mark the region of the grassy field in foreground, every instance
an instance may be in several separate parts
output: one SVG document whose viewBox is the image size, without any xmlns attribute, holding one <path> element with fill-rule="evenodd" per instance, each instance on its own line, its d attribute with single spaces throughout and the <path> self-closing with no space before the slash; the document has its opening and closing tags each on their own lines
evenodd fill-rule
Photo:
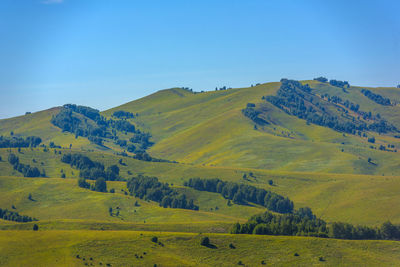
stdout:
<svg viewBox="0 0 400 267">
<path fill-rule="evenodd" d="M 307 206 L 311 207 L 316 215 L 329 222 L 340 221 L 356 224 L 378 225 L 389 219 L 394 223 L 400 223 L 400 194 L 400 176 L 389 176 L 317 173 L 309 172 L 291 172 L 243 168 L 208 166 L 202 166 L 187 164 L 148 162 L 95 152 L 82 152 L 94 160 L 103 162 L 106 167 L 115 164 L 119 165 L 122 178 L 140 174 L 158 177 L 161 181 L 178 186 L 182 186 L 184 181 L 192 177 L 213 178 L 249 184 L 279 193 L 293 200 L 296 208 Z M 125 189 L 125 183 L 117 182 L 109 182 L 109 189 L 115 188 L 119 194 L 113 196 L 87 191 L 76 187 L 76 180 L 69 178 L 79 176 L 79 171 L 60 161 L 62 155 L 55 155 L 52 150 L 48 152 L 41 152 L 37 149 L 21 149 L 22 153 L 14 152 L 19 156 L 22 163 L 36 164 L 39 168 L 43 167 L 49 177 L 59 177 L 61 168 L 67 175 L 67 179 L 44 178 L 0 178 L 0 182 L 7 181 L 0 190 L 6 198 L 0 198 L 0 207 L 9 208 L 13 204 L 22 211 L 37 212 L 40 219 L 96 219 L 107 217 L 107 210 L 109 206 L 116 207 L 121 199 L 123 206 L 132 205 L 133 200 L 121 195 L 121 189 Z M 226 216 L 222 221 L 226 221 L 230 216 L 230 221 L 234 221 L 238 218 L 247 218 L 258 211 L 253 208 L 237 206 L 233 209 L 226 206 L 226 201 L 217 194 L 212 194 L 204 192 L 193 194 L 200 205 L 201 211 L 214 214 Z M 158 214 L 152 213 L 137 213 L 134 217 L 130 215 L 123 218 L 129 221 L 142 222 L 150 217 L 150 222 L 164 221 L 166 216 L 170 215 L 160 208 L 153 204 L 159 210 Z M 47 198 L 47 202 L 40 202 L 47 207 L 45 210 L 39 209 L 40 205 L 35 211 L 29 202 L 21 206 L 17 201 L 30 193 L 35 195 L 43 193 L 43 198 Z M 6 160 L 8 153 L 6 149 L 0 149 L 0 155 L 4 158 L 0 165 L 0 175 L 19 175 Z M 254 176 L 247 181 L 242 178 L 244 174 L 249 174 L 251 171 Z M 73 217 L 65 217 L 63 209 L 70 211 Z M 121 158 L 126 166 L 117 163 Z M 268 184 L 269 179 L 273 180 L 273 187 Z M 121 215 L 126 216 L 126 209 L 121 211 Z M 61 150 L 62 154 L 71 152 L 68 150 Z M 31 163 L 34 157 L 37 163 Z M 214 210 L 216 206 L 220 207 L 218 211 Z M 49 214 L 42 218 L 43 213 Z M 150 204 L 146 202 L 143 207 Z M 68 199 L 70 193 L 72 198 Z M 44 165 L 39 164 L 44 161 Z"/>
<path fill-rule="evenodd" d="M 165 208 L 159 207 L 158 203 L 145 201 L 125 194 L 121 190 L 126 190 L 125 182 L 107 182 L 109 188 L 115 188 L 117 193 L 104 193 L 92 191 L 78 187 L 76 179 L 42 178 L 0 177 L 0 207 L 16 211 L 21 214 L 33 217 L 45 222 L 48 228 L 77 229 L 98 229 L 102 228 L 107 229 L 142 229 L 144 227 L 150 229 L 156 229 L 156 227 L 170 231 L 186 231 L 181 228 L 187 228 L 191 231 L 198 232 L 212 228 L 220 229 L 222 224 L 226 232 L 227 225 L 239 221 L 246 221 L 251 215 L 263 212 L 266 209 L 259 207 L 249 207 L 241 205 L 226 206 L 227 201 L 218 194 L 205 192 L 200 197 L 197 191 L 190 194 L 195 198 L 195 203 L 201 207 L 199 211 L 180 209 Z M 219 210 L 211 210 L 208 205 L 219 206 Z M 141 226 L 139 224 L 152 224 L 153 227 Z M 109 213 L 109 207 L 113 208 L 113 217 Z M 28 199 L 28 194 L 32 195 L 33 201 Z M 137 200 L 139 206 L 134 206 Z M 14 204 L 15 209 L 11 209 Z M 66 226 L 69 222 L 71 226 Z"/>
<path fill-rule="evenodd" d="M 109 264 L 113 266 L 169 266 L 237 266 L 240 260 L 245 266 L 261 266 L 262 260 L 269 266 L 362 266 L 394 266 L 400 263 L 400 242 L 392 241 L 353 241 L 297 237 L 256 236 L 250 235 L 170 233 L 164 232 L 111 231 L 42 231 L 37 232 L 31 231 L 0 231 L 0 266 L 82 266 L 86 263 L 90 265 L 97 266 Z M 203 236 L 208 236 L 214 248 L 200 246 L 200 241 Z M 151 242 L 152 236 L 157 236 L 163 246 Z M 235 249 L 228 248 L 230 243 L 234 245 Z M 293 256 L 296 252 L 300 256 Z M 318 260 L 322 257 L 323 261 Z"/>
</svg>

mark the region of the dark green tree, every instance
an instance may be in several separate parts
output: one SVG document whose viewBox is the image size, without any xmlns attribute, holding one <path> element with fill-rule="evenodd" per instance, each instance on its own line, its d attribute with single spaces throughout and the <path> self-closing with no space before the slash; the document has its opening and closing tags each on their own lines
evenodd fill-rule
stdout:
<svg viewBox="0 0 400 267">
<path fill-rule="evenodd" d="M 106 182 L 104 178 L 100 178 L 96 180 L 95 185 L 95 191 L 100 192 L 107 192 L 107 186 Z"/>
<path fill-rule="evenodd" d="M 210 241 L 208 237 L 204 237 L 201 239 L 201 243 L 199 243 L 203 246 L 209 246 L 210 245 Z"/>
</svg>

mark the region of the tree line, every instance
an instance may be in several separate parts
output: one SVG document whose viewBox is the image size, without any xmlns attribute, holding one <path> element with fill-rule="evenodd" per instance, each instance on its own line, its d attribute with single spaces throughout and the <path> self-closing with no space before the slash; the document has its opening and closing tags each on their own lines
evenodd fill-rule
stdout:
<svg viewBox="0 0 400 267">
<path fill-rule="evenodd" d="M 346 81 L 335 80 L 331 80 L 330 79 L 329 84 L 333 86 L 342 88 L 346 88 L 350 87 L 350 84 Z"/>
<path fill-rule="evenodd" d="M 13 169 L 23 174 L 24 177 L 46 177 L 46 175 L 44 169 L 43 169 L 41 173 L 37 167 L 33 167 L 28 164 L 24 164 L 20 163 L 19 158 L 19 157 L 12 153 L 11 152 L 8 156 L 8 161 L 13 167 Z"/>
<path fill-rule="evenodd" d="M 4 220 L 6 220 L 18 222 L 26 222 L 37 221 L 37 219 L 28 216 L 22 215 L 21 216 L 18 212 L 10 211 L 6 209 L 1 209 L 0 207 L 0 218 Z"/>
<path fill-rule="evenodd" d="M 339 116 L 335 114 L 327 103 L 319 99 L 319 97 L 312 94 L 311 89 L 308 85 L 302 85 L 300 82 L 292 80 L 282 79 L 280 88 L 277 92 L 276 96 L 270 96 L 262 97 L 288 114 L 293 115 L 301 119 L 307 120 L 307 122 L 331 128 L 337 131 L 355 134 L 359 131 L 365 131 L 367 130 L 379 132 L 379 133 L 394 132 L 398 131 L 396 127 L 386 121 L 379 115 L 374 117 L 369 112 L 368 116 L 377 120 L 368 125 L 366 122 L 362 121 L 358 118 L 356 119 L 352 116 L 348 115 L 348 112 L 345 108 L 336 106 L 332 107 L 340 113 Z M 358 110 L 359 106 L 345 101 L 343 104 L 354 111 L 361 114 L 361 111 Z M 342 100 L 337 97 L 331 97 L 329 101 L 342 103 Z"/>
<path fill-rule="evenodd" d="M 280 215 L 269 212 L 266 212 L 262 214 L 252 216 L 247 222 L 242 224 L 238 223 L 234 224 L 231 230 L 231 234 L 248 234 L 271 235 L 296 235 L 307 236 L 328 237 L 328 231 L 326 223 L 322 220 L 315 217 L 309 208 L 302 208 L 293 213 Z"/>
<path fill-rule="evenodd" d="M 283 213 L 291 213 L 293 210 L 293 202 L 286 198 L 273 192 L 269 191 L 249 185 L 223 181 L 217 178 L 211 179 L 191 178 L 187 181 L 185 181 L 184 185 L 195 189 L 201 191 L 220 193 L 225 199 L 229 199 L 238 204 L 245 204 L 249 202 L 261 205 L 272 211 Z"/>
<path fill-rule="evenodd" d="M 172 188 L 166 183 L 159 182 L 157 177 L 150 177 L 139 175 L 139 176 L 130 178 L 127 183 L 127 187 L 131 195 L 143 199 L 158 202 L 161 207 L 168 208 L 177 208 L 194 210 L 198 210 L 199 208 L 196 204 L 195 206 L 193 199 L 188 200 L 186 195 L 178 192 Z"/>
<path fill-rule="evenodd" d="M 121 119 L 128 119 L 133 118 L 135 117 L 133 113 L 127 111 L 121 110 L 117 111 L 116 110 L 113 114 L 114 117 Z"/>
<path fill-rule="evenodd" d="M 352 239 L 356 240 L 369 239 L 377 240 L 381 239 L 392 240 L 400 240 L 400 225 L 393 225 L 390 221 L 383 223 L 380 227 L 356 226 L 348 223 L 336 222 L 329 224 L 313 215 L 311 209 L 307 208 L 301 208 L 292 214 L 274 214 L 270 212 L 266 212 L 262 214 L 252 216 L 247 222 L 242 224 L 238 223 L 234 224 L 231 229 L 231 233 L 236 234 L 252 234 L 267 235 L 312 236 L 328 238 L 347 239 Z"/>
<path fill-rule="evenodd" d="M 327 81 L 329 80 L 325 77 L 321 77 L 323 76 L 312 79 L 323 83 L 329 82 Z"/>
<path fill-rule="evenodd" d="M 41 137 L 31 136 L 25 138 L 19 137 L 10 137 L 0 136 L 0 148 L 18 148 L 35 147 L 39 145 L 42 141 Z"/>
<path fill-rule="evenodd" d="M 116 165 L 110 165 L 106 170 L 102 163 L 92 160 L 88 157 L 84 155 L 76 153 L 77 154 L 64 154 L 61 159 L 61 161 L 79 170 L 80 170 L 80 177 L 85 179 L 96 180 L 102 178 L 105 180 L 115 181 L 116 180 L 123 180 L 123 178 L 119 176 L 119 167 Z"/>
<path fill-rule="evenodd" d="M 392 104 L 389 98 L 386 98 L 367 89 L 362 89 L 361 92 L 362 93 L 371 100 L 381 105 L 388 106 L 392 105 Z"/>
</svg>

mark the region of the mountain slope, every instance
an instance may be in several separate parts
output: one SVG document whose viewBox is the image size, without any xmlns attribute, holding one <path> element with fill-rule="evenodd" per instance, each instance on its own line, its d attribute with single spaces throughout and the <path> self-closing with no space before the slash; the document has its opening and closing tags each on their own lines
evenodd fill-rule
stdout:
<svg viewBox="0 0 400 267">
<path fill-rule="evenodd" d="M 177 88 L 161 91 L 149 96 L 123 105 L 104 112 L 108 116 L 119 109 L 140 114 L 133 121 L 152 134 L 155 144 L 149 151 L 155 157 L 179 161 L 184 163 L 246 167 L 272 169 L 291 171 L 305 171 L 393 175 L 399 170 L 400 158 L 398 153 L 371 149 L 367 139 L 356 135 L 342 133 L 325 127 L 312 124 L 289 114 L 260 98 L 269 95 L 275 95 L 281 83 L 269 83 L 252 87 L 194 94 L 185 90 Z M 346 93 L 340 88 L 315 81 L 303 81 L 311 86 L 313 91 L 319 95 L 328 94 L 360 103 L 360 109 L 378 113 L 394 125 L 399 126 L 400 107 L 396 105 L 388 107 L 379 105 L 363 95 L 359 87 L 349 87 Z M 262 108 L 269 124 L 254 127 L 256 123 L 243 115 L 242 111 L 248 103 L 254 103 Z M 368 131 L 368 136 L 375 136 L 377 140 L 375 146 L 391 144 L 399 148 L 400 139 Z M 393 88 L 376 90 L 380 92 L 388 91 L 392 96 L 400 93 Z M 370 157 L 375 164 L 368 162 Z"/>
</svg>

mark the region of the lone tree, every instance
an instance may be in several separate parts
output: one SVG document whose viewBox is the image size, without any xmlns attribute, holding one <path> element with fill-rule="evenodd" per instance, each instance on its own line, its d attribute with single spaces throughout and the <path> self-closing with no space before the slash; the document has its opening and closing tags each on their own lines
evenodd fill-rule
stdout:
<svg viewBox="0 0 400 267">
<path fill-rule="evenodd" d="M 157 243 L 158 242 L 158 238 L 155 236 L 151 238 L 151 240 L 152 242 Z"/>
<path fill-rule="evenodd" d="M 37 224 L 34 224 L 33 226 L 33 230 L 36 231 L 38 231 L 39 228 Z"/>
<path fill-rule="evenodd" d="M 208 237 L 204 237 L 201 239 L 201 243 L 199 243 L 203 246 L 207 246 L 206 247 L 210 245 L 210 241 Z"/>
<path fill-rule="evenodd" d="M 104 178 L 100 178 L 96 180 L 95 185 L 95 191 L 102 192 L 107 192 L 107 186 L 106 182 Z"/>
</svg>

